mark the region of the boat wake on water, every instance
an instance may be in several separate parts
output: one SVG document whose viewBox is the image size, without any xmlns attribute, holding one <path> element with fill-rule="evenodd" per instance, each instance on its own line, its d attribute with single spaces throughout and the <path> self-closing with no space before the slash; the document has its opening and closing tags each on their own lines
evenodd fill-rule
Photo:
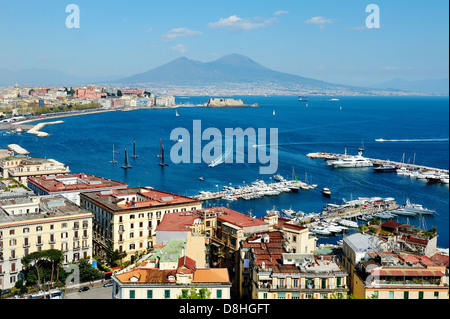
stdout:
<svg viewBox="0 0 450 319">
<path fill-rule="evenodd" d="M 386 140 L 381 138 L 374 141 L 379 142 L 448 142 L 449 140 L 449 138 L 437 139 L 394 139 Z"/>
</svg>

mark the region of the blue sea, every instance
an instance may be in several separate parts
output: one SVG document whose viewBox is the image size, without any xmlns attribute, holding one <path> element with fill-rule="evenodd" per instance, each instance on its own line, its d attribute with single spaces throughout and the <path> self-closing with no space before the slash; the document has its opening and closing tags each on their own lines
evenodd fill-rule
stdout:
<svg viewBox="0 0 450 319">
<path fill-rule="evenodd" d="M 260 163 L 224 163 L 210 169 L 207 163 L 171 163 L 170 150 L 177 143 L 171 140 L 170 133 L 176 128 L 184 128 L 193 133 L 193 120 L 201 120 L 202 129 L 216 128 L 225 135 L 225 128 L 278 128 L 278 173 L 290 179 L 294 171 L 299 180 L 318 185 L 317 189 L 290 193 L 250 201 L 240 200 L 232 202 L 217 200 L 205 202 L 203 207 L 226 206 L 243 213 L 261 217 L 274 207 L 279 210 L 291 208 L 298 211 L 319 213 L 327 203 L 341 204 L 345 200 L 355 199 L 359 197 L 394 197 L 398 204 L 404 204 L 407 198 L 412 202 L 437 211 L 437 215 L 424 218 L 398 218 L 398 222 L 407 222 L 418 227 L 438 227 L 438 247 L 449 248 L 449 186 L 442 184 L 428 184 L 423 181 L 388 173 L 382 174 L 373 172 L 372 168 L 346 169 L 334 169 L 327 166 L 323 160 L 307 158 L 306 154 L 313 152 L 347 153 L 356 156 L 359 147 L 364 146 L 365 157 L 407 162 L 445 169 L 449 169 L 449 97 L 339 97 L 337 102 L 328 97 L 310 97 L 307 105 L 295 96 L 232 96 L 241 99 L 247 104 L 257 103 L 261 108 L 228 108 L 218 109 L 186 107 L 177 108 L 179 116 L 175 116 L 175 109 L 153 109 L 124 112 L 120 111 L 64 118 L 64 124 L 46 126 L 43 131 L 50 133 L 50 137 L 40 138 L 27 134 L 0 137 L 2 141 L 0 147 L 4 148 L 11 143 L 19 144 L 30 152 L 31 156 L 53 158 L 68 165 L 73 173 L 83 172 L 125 182 L 132 186 L 147 186 L 184 195 L 196 195 L 201 190 L 214 191 L 228 185 L 234 186 L 247 184 L 259 179 L 270 183 L 272 175 L 260 175 Z M 177 98 L 177 103 L 203 104 L 210 98 L 206 97 Z M 164 169 L 159 166 L 160 139 L 164 146 L 167 165 Z M 133 169 L 124 170 L 119 167 L 123 164 L 125 146 Z M 324 187 L 329 187 L 333 195 L 328 199 L 319 192 Z M 113 142 L 119 154 L 115 154 L 118 165 L 111 165 Z M 318 243 L 333 243 L 340 238 L 321 238 Z M 131 158 L 134 139 L 136 144 L 137 159 Z M 380 138 L 389 141 L 380 143 L 374 140 Z M 203 182 L 199 180 L 200 175 L 205 178 Z M 199 142 L 192 140 L 192 146 Z M 203 140 L 203 146 L 209 142 Z"/>
</svg>

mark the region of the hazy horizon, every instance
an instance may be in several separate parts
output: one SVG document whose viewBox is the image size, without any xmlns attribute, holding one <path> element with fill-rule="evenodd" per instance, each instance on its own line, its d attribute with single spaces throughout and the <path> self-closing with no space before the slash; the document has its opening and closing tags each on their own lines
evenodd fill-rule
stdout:
<svg viewBox="0 0 450 319">
<path fill-rule="evenodd" d="M 309 1 L 259 1 L 257 5 L 236 0 L 220 3 L 197 0 L 189 1 L 173 0 L 156 3 L 136 1 L 75 1 L 79 9 L 80 28 L 68 28 L 66 24 L 66 7 L 69 3 L 53 0 L 35 2 L 25 0 L 20 2 L 3 1 L 0 16 L 0 31 L 5 49 L 0 51 L 0 68 L 15 71 L 31 69 L 44 69 L 60 71 L 79 78 L 120 78 L 148 71 L 181 57 L 204 62 L 210 62 L 229 54 L 241 54 L 272 70 L 337 84 L 360 86 L 369 86 L 399 78 L 410 81 L 449 78 L 448 1 L 438 1 L 428 4 L 421 1 L 373 1 L 379 8 L 380 28 L 367 28 L 366 19 L 371 13 L 366 12 L 367 3 L 355 0 L 349 0 L 343 5 L 333 0 Z"/>
</svg>

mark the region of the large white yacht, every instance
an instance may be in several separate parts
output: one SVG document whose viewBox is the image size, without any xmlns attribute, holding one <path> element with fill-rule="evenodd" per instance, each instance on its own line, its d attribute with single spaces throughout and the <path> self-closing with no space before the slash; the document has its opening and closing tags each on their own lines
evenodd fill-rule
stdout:
<svg viewBox="0 0 450 319">
<path fill-rule="evenodd" d="M 360 150 L 356 156 L 350 156 L 342 158 L 337 160 L 329 161 L 328 164 L 336 168 L 343 168 L 364 167 L 369 167 L 373 166 L 372 162 L 368 159 L 362 156 L 362 151 Z"/>
</svg>

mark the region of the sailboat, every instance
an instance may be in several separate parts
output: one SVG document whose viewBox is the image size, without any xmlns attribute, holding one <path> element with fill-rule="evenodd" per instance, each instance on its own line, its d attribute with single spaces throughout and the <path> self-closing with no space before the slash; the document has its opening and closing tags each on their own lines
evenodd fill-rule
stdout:
<svg viewBox="0 0 450 319">
<path fill-rule="evenodd" d="M 116 153 L 114 149 L 114 142 L 113 144 L 113 149 L 112 154 L 113 152 L 113 157 L 112 161 L 109 162 L 112 164 L 117 164 L 117 160 L 116 162 L 114 154 Z"/>
<path fill-rule="evenodd" d="M 165 163 L 164 158 L 164 147 L 165 146 L 161 145 L 161 149 L 160 152 L 161 152 L 159 157 L 161 158 L 161 162 L 158 164 L 163 167 L 165 166 L 169 166 L 167 165 L 169 164 Z"/>
<path fill-rule="evenodd" d="M 160 138 L 160 151 L 158 155 L 157 156 L 159 159 L 161 157 L 162 149 L 162 143 Z"/>
<path fill-rule="evenodd" d="M 274 109 L 273 112 L 273 116 L 277 115 L 276 114 Z"/>
<path fill-rule="evenodd" d="M 176 117 L 179 117 L 179 115 L 176 109 Z"/>
<path fill-rule="evenodd" d="M 133 155 L 130 156 L 133 158 L 137 158 L 138 156 L 137 154 L 136 156 L 135 149 L 135 141 L 134 139 L 133 146 Z"/>
<path fill-rule="evenodd" d="M 125 162 L 123 166 L 121 166 L 121 168 L 125 169 L 129 169 L 133 168 L 128 164 L 128 159 L 127 150 L 125 146 Z"/>
</svg>

